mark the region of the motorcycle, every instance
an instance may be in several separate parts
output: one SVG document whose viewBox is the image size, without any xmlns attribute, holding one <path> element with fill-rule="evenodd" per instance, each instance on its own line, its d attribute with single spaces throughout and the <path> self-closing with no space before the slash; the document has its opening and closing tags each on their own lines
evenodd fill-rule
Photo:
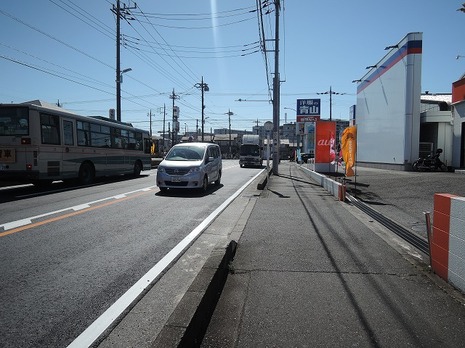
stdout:
<svg viewBox="0 0 465 348">
<path fill-rule="evenodd" d="M 447 171 L 448 169 L 446 165 L 440 160 L 440 154 L 444 151 L 440 148 L 436 150 L 435 154 L 431 155 L 429 155 L 425 158 L 419 158 L 415 161 L 413 162 L 412 166 L 414 170 L 419 171 Z"/>
</svg>

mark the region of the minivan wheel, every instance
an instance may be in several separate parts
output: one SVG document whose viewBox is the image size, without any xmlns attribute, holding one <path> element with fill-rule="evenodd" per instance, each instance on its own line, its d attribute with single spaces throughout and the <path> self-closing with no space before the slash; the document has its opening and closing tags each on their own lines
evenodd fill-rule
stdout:
<svg viewBox="0 0 465 348">
<path fill-rule="evenodd" d="M 218 177 L 215 182 L 215 186 L 220 186 L 221 182 L 221 170 L 218 174 Z"/>
<path fill-rule="evenodd" d="M 203 179 L 202 184 L 201 190 L 202 192 L 206 192 L 208 188 L 208 177 L 205 175 Z"/>
</svg>

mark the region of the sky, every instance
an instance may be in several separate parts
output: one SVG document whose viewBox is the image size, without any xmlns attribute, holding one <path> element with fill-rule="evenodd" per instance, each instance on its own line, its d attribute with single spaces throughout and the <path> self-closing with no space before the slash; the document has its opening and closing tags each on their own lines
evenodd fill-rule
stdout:
<svg viewBox="0 0 465 348">
<path fill-rule="evenodd" d="M 215 129 L 228 128 L 250 131 L 252 127 L 273 120 L 272 85 L 275 69 L 275 52 L 276 14 L 274 1 L 244 0 L 141 0 L 137 1 L 121 0 L 121 7 L 127 7 L 127 13 L 121 21 L 121 69 L 132 69 L 123 74 L 121 120 L 143 129 L 162 132 L 165 109 L 165 131 L 171 122 L 173 100 L 179 108 L 180 135 L 201 126 L 201 80 L 209 86 L 204 95 L 205 132 Z M 465 74 L 465 13 L 458 11 L 463 0 L 318 0 L 281 0 L 279 15 L 279 43 L 278 66 L 280 82 L 280 124 L 294 122 L 297 99 L 321 99 L 321 118 L 348 119 L 350 107 L 356 103 L 356 80 L 365 75 L 367 66 L 374 65 L 388 53 L 384 47 L 397 44 L 410 32 L 423 32 L 421 90 L 433 93 L 451 93 L 452 83 Z M 83 115 L 109 115 L 109 109 L 116 109 L 116 17 L 112 10 L 116 5 L 116 0 L 16 0 L 0 2 L 0 103 L 18 103 L 38 99 L 50 103 L 59 103 L 64 109 Z M 262 3 L 261 16 L 257 10 L 257 3 Z"/>
</svg>

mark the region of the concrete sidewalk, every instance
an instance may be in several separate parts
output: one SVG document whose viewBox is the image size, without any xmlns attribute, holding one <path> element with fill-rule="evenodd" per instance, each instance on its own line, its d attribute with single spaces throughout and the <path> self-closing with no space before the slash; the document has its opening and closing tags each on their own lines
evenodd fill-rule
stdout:
<svg viewBox="0 0 465 348">
<path fill-rule="evenodd" d="M 393 347 L 459 347 L 465 342 L 465 309 L 462 296 L 429 271 L 427 256 L 419 253 L 354 207 L 336 200 L 317 185 L 294 163 L 282 162 L 279 167 L 279 176 L 271 176 L 265 189 L 257 201 L 245 226 L 224 288 L 202 343 L 202 347 Z"/>
</svg>

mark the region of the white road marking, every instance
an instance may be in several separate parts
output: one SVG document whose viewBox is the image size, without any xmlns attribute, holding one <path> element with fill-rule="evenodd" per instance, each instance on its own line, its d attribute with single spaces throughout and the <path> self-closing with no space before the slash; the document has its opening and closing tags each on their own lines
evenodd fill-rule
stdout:
<svg viewBox="0 0 465 348">
<path fill-rule="evenodd" d="M 94 201 L 54 211 L 22 219 L 15 221 L 5 223 L 0 225 L 0 229 L 3 228 L 3 232 L 8 231 L 8 230 L 29 224 L 31 224 L 34 219 L 42 218 L 56 214 L 60 214 L 69 210 L 77 211 L 88 208 L 92 205 L 106 201 L 115 199 L 115 200 L 123 198 L 135 193 L 140 192 L 145 192 L 153 189 L 157 186 L 151 186 L 145 188 L 113 196 L 104 198 Z"/>
<path fill-rule="evenodd" d="M 0 225 L 0 227 L 3 227 L 5 231 L 6 230 L 12 229 L 27 225 L 31 223 L 31 220 L 29 219 L 21 219 L 23 220 L 19 220 L 7 223 L 3 225 Z"/>
</svg>

